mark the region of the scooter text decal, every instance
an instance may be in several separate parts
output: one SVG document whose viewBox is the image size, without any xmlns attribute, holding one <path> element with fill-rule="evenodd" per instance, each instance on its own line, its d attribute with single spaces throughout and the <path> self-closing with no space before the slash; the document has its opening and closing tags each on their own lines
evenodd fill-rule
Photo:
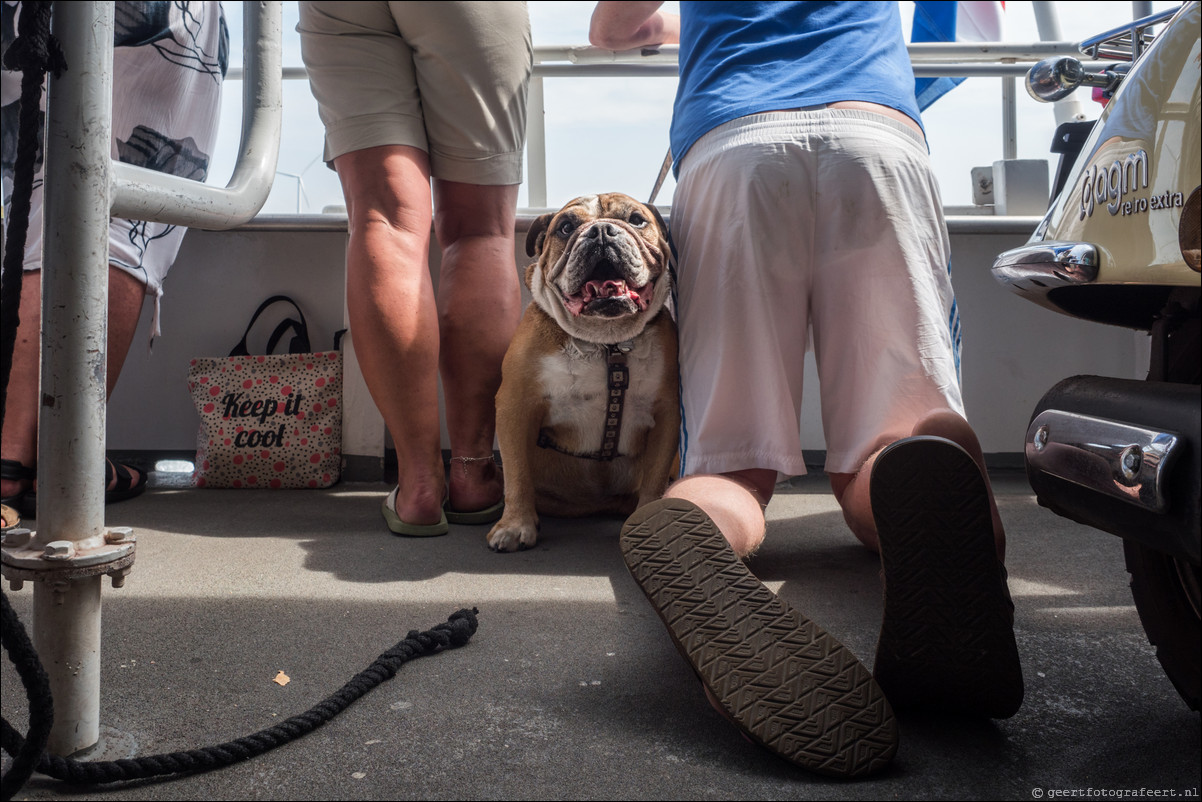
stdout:
<svg viewBox="0 0 1202 802">
<path fill-rule="evenodd" d="M 1092 216 L 1096 205 L 1105 204 L 1108 212 L 1113 216 L 1134 214 L 1184 206 L 1184 193 L 1167 191 L 1152 197 L 1127 198 L 1128 194 L 1148 188 L 1149 159 L 1146 151 L 1141 150 L 1121 160 L 1116 160 L 1107 168 L 1095 164 L 1085 172 L 1080 185 L 1080 220 Z"/>
</svg>

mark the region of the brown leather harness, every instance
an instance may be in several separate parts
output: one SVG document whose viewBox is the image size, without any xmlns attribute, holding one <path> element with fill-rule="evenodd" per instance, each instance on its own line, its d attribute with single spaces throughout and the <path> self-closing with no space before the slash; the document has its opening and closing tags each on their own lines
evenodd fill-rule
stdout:
<svg viewBox="0 0 1202 802">
<path fill-rule="evenodd" d="M 556 444 L 550 432 L 545 429 L 540 430 L 537 441 L 539 447 L 552 449 L 571 456 L 602 461 L 610 461 L 619 456 L 618 452 L 625 392 L 629 386 L 629 370 L 627 362 L 627 355 L 633 348 L 633 341 L 628 340 L 620 343 L 607 345 L 607 401 L 602 443 L 600 450 L 589 453 L 581 453 L 565 449 Z"/>
</svg>

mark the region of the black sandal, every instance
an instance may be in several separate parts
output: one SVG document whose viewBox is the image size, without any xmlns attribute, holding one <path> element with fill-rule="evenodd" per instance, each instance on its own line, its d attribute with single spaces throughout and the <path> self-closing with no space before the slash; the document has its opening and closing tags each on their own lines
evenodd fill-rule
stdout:
<svg viewBox="0 0 1202 802">
<path fill-rule="evenodd" d="M 620 547 L 629 570 L 666 626 L 673 642 L 700 679 L 708 695 L 751 741 L 804 768 L 827 775 L 852 778 L 880 772 L 888 766 L 898 747 L 897 723 L 885 694 L 851 651 L 764 586 L 729 547 L 715 524 L 699 507 L 682 499 L 664 498 L 640 507 L 623 525 Z"/>
<path fill-rule="evenodd" d="M 0 478 L 7 480 L 32 482 L 36 480 L 37 474 L 36 468 L 27 466 L 15 460 L 0 459 Z M 35 497 L 32 485 L 12 495 L 0 498 L 0 503 L 12 508 L 24 517 L 33 517 L 31 510 L 35 507 Z"/>
<path fill-rule="evenodd" d="M 126 466 L 106 458 L 105 497 L 106 505 L 130 499 L 142 494 L 147 484 L 147 472 L 139 470 L 136 482 Z M 116 481 L 112 489 L 107 489 L 114 480 L 114 476 Z"/>
<path fill-rule="evenodd" d="M 127 467 L 106 458 L 106 468 L 104 480 L 106 505 L 128 500 L 142 494 L 146 488 L 148 477 L 146 471 L 139 471 L 137 481 Z M 0 503 L 7 505 L 26 518 L 36 518 L 36 491 L 31 487 L 12 496 L 0 499 Z M 0 460 L 0 478 L 20 481 L 35 481 L 37 476 L 37 470 L 13 460 Z M 112 489 L 108 489 L 110 484 L 114 484 Z"/>
</svg>

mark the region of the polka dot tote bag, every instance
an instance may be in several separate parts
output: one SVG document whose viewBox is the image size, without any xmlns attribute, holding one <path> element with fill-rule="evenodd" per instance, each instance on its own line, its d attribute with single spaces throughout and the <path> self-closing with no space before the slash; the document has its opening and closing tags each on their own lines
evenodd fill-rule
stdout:
<svg viewBox="0 0 1202 802">
<path fill-rule="evenodd" d="M 226 488 L 326 488 L 339 480 L 341 457 L 343 358 L 340 350 L 311 353 L 306 321 L 298 306 L 287 296 L 273 296 L 259 306 L 242 338 L 227 357 L 191 359 L 188 381 L 191 398 L 200 417 L 193 482 L 199 487 Z M 248 354 L 247 338 L 259 317 L 268 307 L 280 302 L 291 304 L 298 317 L 284 319 L 270 336 L 264 356 Z M 293 332 L 287 354 L 273 354 L 284 335 Z"/>
</svg>

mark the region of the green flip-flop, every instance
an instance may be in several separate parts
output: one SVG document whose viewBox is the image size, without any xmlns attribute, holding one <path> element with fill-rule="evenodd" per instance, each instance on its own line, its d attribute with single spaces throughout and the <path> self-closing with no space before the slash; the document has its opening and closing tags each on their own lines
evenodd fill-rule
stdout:
<svg viewBox="0 0 1202 802">
<path fill-rule="evenodd" d="M 395 534 L 410 537 L 427 537 L 444 535 L 449 532 L 448 518 L 444 511 L 439 522 L 426 525 L 404 523 L 395 512 L 395 502 L 399 487 L 392 490 L 382 505 L 382 514 L 390 531 Z"/>
<path fill-rule="evenodd" d="M 505 504 L 503 499 L 495 504 L 479 510 L 471 511 L 460 511 L 449 509 L 444 502 L 444 511 L 446 522 L 453 524 L 478 525 L 494 523 L 501 518 L 504 511 Z"/>
</svg>

